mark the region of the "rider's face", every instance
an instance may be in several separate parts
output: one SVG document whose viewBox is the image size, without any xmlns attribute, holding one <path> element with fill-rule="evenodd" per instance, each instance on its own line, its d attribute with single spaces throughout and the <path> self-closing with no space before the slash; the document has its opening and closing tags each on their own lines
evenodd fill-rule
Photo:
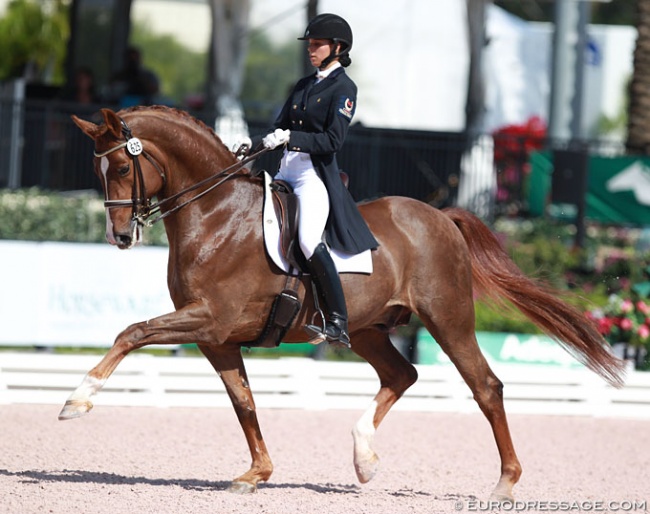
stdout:
<svg viewBox="0 0 650 514">
<path fill-rule="evenodd" d="M 319 68 L 324 60 L 329 56 L 335 44 L 331 40 L 325 39 L 309 39 L 307 48 L 310 61 L 313 67 Z"/>
</svg>

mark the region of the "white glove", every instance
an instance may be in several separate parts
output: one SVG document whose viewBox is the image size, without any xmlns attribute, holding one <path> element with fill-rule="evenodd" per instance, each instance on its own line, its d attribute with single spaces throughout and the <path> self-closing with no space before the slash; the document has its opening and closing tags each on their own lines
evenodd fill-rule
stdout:
<svg viewBox="0 0 650 514">
<path fill-rule="evenodd" d="M 276 148 L 289 142 L 290 138 L 290 130 L 285 130 L 277 128 L 274 132 L 267 135 L 263 138 L 262 142 L 265 148 L 272 150 Z"/>
<path fill-rule="evenodd" d="M 236 155 L 239 160 L 243 159 L 249 152 L 252 147 L 252 142 L 250 137 L 244 136 L 236 140 L 236 141 L 232 148 L 232 152 Z"/>
</svg>

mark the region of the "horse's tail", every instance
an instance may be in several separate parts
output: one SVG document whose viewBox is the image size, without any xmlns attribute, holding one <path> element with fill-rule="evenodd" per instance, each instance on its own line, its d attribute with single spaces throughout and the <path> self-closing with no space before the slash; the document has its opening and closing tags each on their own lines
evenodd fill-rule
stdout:
<svg viewBox="0 0 650 514">
<path fill-rule="evenodd" d="M 442 210 L 458 227 L 469 249 L 474 287 L 476 293 L 503 304 L 506 299 L 548 335 L 555 340 L 580 362 L 614 386 L 619 387 L 623 384 L 624 362 L 613 355 L 607 342 L 600 334 L 595 324 L 577 309 L 560 299 L 560 293 L 548 286 L 526 276 L 509 257 L 494 234 L 478 217 L 462 209 L 456 208 L 449 208 Z"/>
</svg>

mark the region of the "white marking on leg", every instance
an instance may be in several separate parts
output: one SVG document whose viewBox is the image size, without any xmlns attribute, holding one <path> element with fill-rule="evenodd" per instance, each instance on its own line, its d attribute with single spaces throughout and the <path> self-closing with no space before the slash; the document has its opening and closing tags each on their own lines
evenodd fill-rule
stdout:
<svg viewBox="0 0 650 514">
<path fill-rule="evenodd" d="M 372 447 L 372 443 L 376 430 L 374 424 L 374 419 L 378 405 L 376 401 L 373 401 L 370 406 L 364 413 L 354 426 L 352 433 L 354 441 L 354 464 L 358 479 L 362 483 L 366 483 L 374 477 L 378 468 L 379 459 Z"/>
<path fill-rule="evenodd" d="M 110 209 L 106 207 L 106 238 L 109 243 L 113 245 L 117 244 L 114 235 L 113 228 L 113 224 L 110 215 Z M 100 160 L 100 170 L 102 174 L 105 193 L 105 198 L 108 199 L 108 189 L 107 174 L 109 167 L 109 162 L 108 158 L 104 156 Z"/>
<path fill-rule="evenodd" d="M 87 401 L 101 389 L 106 381 L 105 379 L 99 380 L 87 374 L 80 386 L 78 386 L 68 399 L 68 401 L 73 401 L 80 402 Z"/>
</svg>

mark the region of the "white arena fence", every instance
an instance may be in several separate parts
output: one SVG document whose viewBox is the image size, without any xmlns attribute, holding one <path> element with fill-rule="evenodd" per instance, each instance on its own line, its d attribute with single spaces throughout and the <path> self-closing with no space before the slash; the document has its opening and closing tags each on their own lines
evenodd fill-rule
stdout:
<svg viewBox="0 0 650 514">
<path fill-rule="evenodd" d="M 650 373 L 629 371 L 624 388 L 614 389 L 585 368 L 569 368 L 532 365 L 493 364 L 493 369 L 505 385 L 504 395 L 508 413 L 524 414 L 573 415 L 650 419 Z M 320 409 L 365 409 L 378 391 L 380 381 L 368 363 L 319 361 L 307 358 L 258 359 L 247 357 L 246 364 L 250 383 L 258 408 Z M 134 352 L 123 361 L 93 401 L 98 406 L 209 407 L 231 407 L 230 401 L 220 380 L 206 359 L 198 357 L 164 357 Z M 63 404 L 88 371 L 98 363 L 101 357 L 97 355 L 72 355 L 0 351 L 0 404 Z M 454 367 L 450 365 L 416 365 L 420 378 L 394 407 L 398 410 L 437 412 L 479 412 L 470 391 Z"/>
<path fill-rule="evenodd" d="M 0 241 L 3 264 L 0 268 L 2 328 L 0 332 L 0 347 L 109 347 L 120 331 L 130 324 L 174 310 L 166 288 L 167 248 L 141 247 L 124 253 L 104 245 L 42 242 Z M 639 417 L 650 419 L 650 373 L 629 371 L 626 386 L 618 391 L 610 387 L 591 372 L 553 357 L 557 365 L 490 363 L 504 385 L 507 410 L 512 413 Z M 247 358 L 247 367 L 251 385 L 258 407 L 265 408 L 341 409 L 365 409 L 379 388 L 379 380 L 370 365 L 362 363 L 316 361 L 308 358 L 258 359 Z M 136 352 L 124 360 L 95 399 L 97 405 L 213 407 L 230 407 L 230 401 L 219 378 L 205 359 L 189 357 L 157 357 Z M 23 403 L 62 404 L 88 371 L 98 363 L 100 356 L 0 351 L 0 404 Z M 395 409 L 450 412 L 479 412 L 468 388 L 451 364 L 418 364 L 419 380 L 396 405 Z M 508 354 L 540 357 L 540 342 L 521 342 L 508 338 Z"/>
</svg>

